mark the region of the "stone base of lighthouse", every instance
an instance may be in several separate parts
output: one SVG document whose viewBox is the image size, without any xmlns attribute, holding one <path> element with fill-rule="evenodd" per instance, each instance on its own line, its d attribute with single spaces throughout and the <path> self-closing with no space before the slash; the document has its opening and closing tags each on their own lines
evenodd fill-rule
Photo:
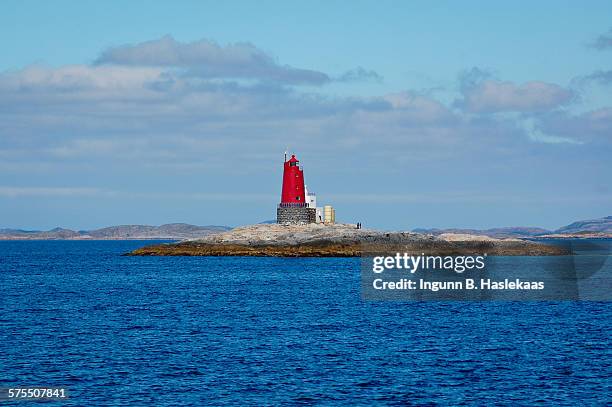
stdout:
<svg viewBox="0 0 612 407">
<path fill-rule="evenodd" d="M 298 207 L 277 207 L 277 224 L 299 224 L 316 223 L 316 208 Z"/>
</svg>

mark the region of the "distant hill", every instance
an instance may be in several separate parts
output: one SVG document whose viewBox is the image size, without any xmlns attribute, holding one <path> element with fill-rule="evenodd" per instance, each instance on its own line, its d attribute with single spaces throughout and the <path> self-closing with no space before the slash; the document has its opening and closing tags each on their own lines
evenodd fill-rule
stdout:
<svg viewBox="0 0 612 407">
<path fill-rule="evenodd" d="M 89 239 L 112 240 L 141 239 L 183 239 L 198 238 L 225 231 L 232 229 L 225 226 L 198 226 L 181 223 L 174 223 L 159 226 L 139 225 L 121 225 L 86 231 L 76 231 L 68 229 L 59 228 L 55 228 L 48 231 L 35 231 L 15 229 L 0 229 L 0 240 L 85 240 Z"/>
<path fill-rule="evenodd" d="M 536 227 L 503 227 L 499 228 L 495 228 L 480 230 L 482 229 L 462 229 L 458 228 L 440 229 L 415 229 L 412 231 L 419 233 L 425 233 L 435 235 L 439 235 L 447 233 L 460 234 L 481 235 L 496 238 L 534 237 L 540 235 L 551 233 L 549 230 Z"/>
<path fill-rule="evenodd" d="M 591 232 L 608 233 L 612 233 L 612 216 L 608 216 L 603 218 L 590 220 L 578 221 L 557 229 L 554 233 L 560 233 L 567 234 L 572 233 Z"/>
<path fill-rule="evenodd" d="M 608 216 L 603 218 L 598 219 L 578 221 L 562 227 L 553 231 L 536 227 L 506 227 L 486 229 L 461 229 L 457 228 L 441 229 L 427 229 L 421 228 L 412 230 L 415 232 L 436 235 L 447 233 L 481 235 L 497 238 L 524 238 L 544 236 L 574 235 L 597 234 L 609 235 L 612 234 L 612 216 Z"/>
<path fill-rule="evenodd" d="M 78 231 L 61 228 L 56 228 L 46 231 L 14 229 L 0 229 L 0 240 L 85 240 L 89 239 L 112 240 L 143 239 L 174 239 L 178 240 L 199 238 L 232 229 L 226 226 L 199 226 L 182 223 L 173 223 L 159 226 L 141 225 L 124 225 L 107 227 L 99 229 Z M 447 233 L 458 234 L 481 235 L 496 238 L 518 238 L 551 237 L 555 236 L 564 237 L 573 235 L 580 236 L 594 235 L 598 237 L 603 236 L 612 236 L 612 215 L 598 219 L 578 221 L 553 231 L 536 227 L 505 227 L 485 229 L 463 229 L 459 228 L 439 229 L 428 229 L 422 228 L 414 229 L 413 232 L 431 234 L 436 236 Z M 271 220 L 262 222 L 263 224 L 276 223 Z"/>
</svg>

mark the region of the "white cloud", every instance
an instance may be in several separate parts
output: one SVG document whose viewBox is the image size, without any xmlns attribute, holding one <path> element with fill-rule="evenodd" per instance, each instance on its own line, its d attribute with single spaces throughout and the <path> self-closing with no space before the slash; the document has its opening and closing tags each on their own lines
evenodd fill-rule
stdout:
<svg viewBox="0 0 612 407">
<path fill-rule="evenodd" d="M 436 100 L 429 97 L 410 92 L 402 92 L 383 96 L 382 99 L 390 103 L 392 107 L 396 110 L 405 118 L 409 118 L 413 121 L 418 122 L 425 122 L 444 121 L 451 118 L 452 114 L 448 108 Z"/>
<path fill-rule="evenodd" d="M 534 81 L 519 85 L 513 83 L 487 79 L 476 83 L 463 89 L 463 99 L 458 101 L 457 105 L 469 112 L 476 113 L 517 112 L 536 112 L 550 110 L 568 104 L 574 97 L 573 92 L 557 85 L 538 81 Z"/>
<path fill-rule="evenodd" d="M 71 65 L 55 68 L 35 65 L 16 71 L 6 72 L 0 76 L 0 88 L 4 91 L 13 91 L 25 92 L 46 90 L 60 92 L 92 90 L 128 90 L 136 88 L 141 88 L 147 83 L 160 80 L 163 71 L 159 68 L 108 66 Z"/>
<path fill-rule="evenodd" d="M 573 115 L 562 111 L 545 114 L 538 117 L 538 127 L 543 133 L 564 139 L 569 139 L 573 140 L 577 143 L 595 143 L 599 145 L 612 142 L 612 108 L 605 107 L 585 112 L 577 115 Z"/>
<path fill-rule="evenodd" d="M 586 76 L 577 78 L 579 82 L 592 81 L 605 85 L 612 83 L 612 70 L 606 71 L 600 70 Z"/>
<path fill-rule="evenodd" d="M 525 131 L 525 132 L 530 139 L 536 142 L 544 143 L 557 144 L 563 143 L 572 144 L 583 144 L 583 143 L 572 138 L 553 135 L 547 134 L 542 131 L 538 126 L 534 118 L 528 118 L 530 119 L 525 119 L 519 122 L 519 124 Z"/>
<path fill-rule="evenodd" d="M 376 72 L 372 70 L 368 70 L 361 67 L 357 67 L 357 68 L 347 71 L 335 79 L 340 82 L 382 82 L 383 78 Z"/>
<path fill-rule="evenodd" d="M 497 148 L 504 150 L 518 149 L 523 141 L 554 143 L 581 140 L 583 127 L 603 134 L 612 127 L 605 112 L 581 117 L 582 129 L 566 115 L 541 117 L 545 109 L 554 109 L 570 97 L 570 92 L 556 85 L 533 81 L 520 85 L 492 80 L 484 71 L 472 70 L 462 89 L 465 111 L 481 113 L 473 115 L 449 107 L 433 97 L 411 91 L 404 91 L 372 97 L 336 97 L 320 92 L 308 92 L 278 83 L 233 81 L 184 75 L 171 67 L 102 64 L 94 66 L 76 65 L 57 67 L 34 66 L 15 71 L 0 73 L 0 154 L 3 168 L 64 168 L 68 166 L 135 165 L 154 171 L 230 170 L 234 168 L 224 157 L 233 156 L 267 163 L 272 151 L 282 151 L 288 144 L 305 152 L 333 155 L 335 151 L 384 156 L 401 149 L 410 149 L 412 161 L 443 159 L 478 149 Z M 517 117 L 497 114 L 508 109 L 538 115 L 538 122 L 529 126 L 516 126 Z M 184 51 L 187 55 L 168 56 L 167 62 L 200 56 L 199 46 L 208 49 L 206 43 Z M 567 129 L 551 128 L 556 118 L 563 123 L 571 122 Z M 221 59 L 225 58 L 225 47 L 220 47 Z"/>
<path fill-rule="evenodd" d="M 601 35 L 592 43 L 592 46 L 600 50 L 603 50 L 607 49 L 612 48 L 612 30 L 611 28 L 608 32 Z"/>
<path fill-rule="evenodd" d="M 313 70 L 296 68 L 286 65 L 279 64 L 273 57 L 249 43 L 237 43 L 223 46 L 206 39 L 185 43 L 177 41 L 170 36 L 165 36 L 159 39 L 145 42 L 134 45 L 125 45 L 107 50 L 97 59 L 96 64 L 112 64 L 130 66 L 170 67 L 187 69 L 189 74 L 201 77 L 212 78 L 243 78 L 267 80 L 281 83 L 319 85 L 329 82 L 330 78 L 327 74 Z"/>
</svg>

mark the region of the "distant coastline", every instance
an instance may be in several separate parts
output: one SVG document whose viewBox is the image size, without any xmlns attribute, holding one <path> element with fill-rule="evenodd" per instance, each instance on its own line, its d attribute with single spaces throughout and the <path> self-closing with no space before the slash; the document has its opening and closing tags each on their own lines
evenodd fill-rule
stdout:
<svg viewBox="0 0 612 407">
<path fill-rule="evenodd" d="M 225 226 L 199 226 L 182 223 L 173 223 L 159 226 L 141 225 L 126 225 L 114 226 L 85 231 L 75 231 L 70 229 L 58 228 L 47 231 L 33 231 L 14 229 L 0 229 L 0 240 L 167 240 L 178 240 L 198 238 L 207 236 L 211 234 L 223 232 L 232 229 Z"/>
<path fill-rule="evenodd" d="M 465 229 L 461 228 L 431 229 L 427 229 L 423 228 L 413 229 L 413 232 L 431 234 L 436 236 L 449 233 L 488 236 L 493 238 L 546 239 L 587 239 L 612 238 L 612 216 L 607 216 L 602 218 L 587 220 L 576 221 L 572 223 L 554 230 L 550 230 L 537 227 L 505 227 L 485 229 Z"/>
<path fill-rule="evenodd" d="M 232 227 L 212 225 L 200 226 L 184 223 L 172 223 L 158 226 L 144 225 L 126 225 L 112 226 L 98 229 L 77 231 L 60 227 L 46 231 L 14 229 L 0 229 L 0 240 L 161 240 L 180 240 L 204 238 L 213 234 L 229 231 Z M 555 230 L 551 230 L 535 227 L 506 227 L 486 229 L 465 229 L 459 228 L 437 229 L 430 229 L 418 228 L 411 231 L 420 234 L 439 236 L 445 234 L 457 234 L 477 236 L 485 236 L 498 239 L 506 239 L 510 238 L 531 240 L 536 239 L 601 239 L 612 238 L 612 215 L 603 218 L 588 220 L 577 221 Z M 266 221 L 261 224 L 276 223 L 273 221 Z"/>
</svg>

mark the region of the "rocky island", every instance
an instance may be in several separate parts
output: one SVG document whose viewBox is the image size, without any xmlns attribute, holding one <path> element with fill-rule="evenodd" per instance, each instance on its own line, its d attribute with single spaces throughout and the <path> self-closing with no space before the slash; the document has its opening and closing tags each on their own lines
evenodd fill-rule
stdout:
<svg viewBox="0 0 612 407">
<path fill-rule="evenodd" d="M 484 236 L 460 234 L 445 234 L 435 235 L 410 232 L 388 232 L 358 228 L 354 224 L 328 224 L 312 223 L 301 225 L 264 224 L 245 226 L 201 238 L 172 243 L 149 245 L 127 254 L 137 256 L 267 256 L 290 257 L 354 257 L 361 256 L 364 250 L 387 250 L 393 246 L 401 246 L 403 251 L 415 254 L 425 253 L 435 255 L 472 255 L 476 253 L 485 253 L 489 255 L 520 256 L 561 255 L 568 254 L 565 249 L 551 245 L 511 238 L 501 239 Z"/>
</svg>

